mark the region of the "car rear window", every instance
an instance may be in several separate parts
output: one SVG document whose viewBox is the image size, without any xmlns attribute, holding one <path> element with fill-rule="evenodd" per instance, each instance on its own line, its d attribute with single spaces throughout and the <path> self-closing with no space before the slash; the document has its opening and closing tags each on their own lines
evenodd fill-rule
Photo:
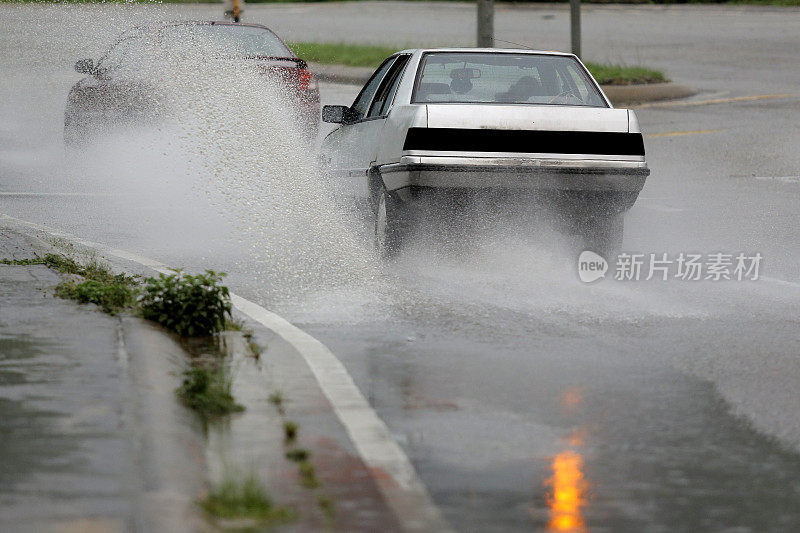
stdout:
<svg viewBox="0 0 800 533">
<path fill-rule="evenodd" d="M 209 44 L 233 52 L 237 55 L 254 56 L 294 57 L 294 55 L 280 39 L 272 32 L 264 28 L 250 26 L 226 24 L 198 24 L 194 25 L 179 25 L 164 27 L 163 34 L 167 40 L 176 37 L 185 43 Z"/>
<path fill-rule="evenodd" d="M 606 103 L 582 66 L 573 57 L 522 53 L 460 52 L 433 52 L 424 54 L 420 63 L 412 101 L 418 103 L 481 103 L 567 105 L 607 107 Z"/>
</svg>

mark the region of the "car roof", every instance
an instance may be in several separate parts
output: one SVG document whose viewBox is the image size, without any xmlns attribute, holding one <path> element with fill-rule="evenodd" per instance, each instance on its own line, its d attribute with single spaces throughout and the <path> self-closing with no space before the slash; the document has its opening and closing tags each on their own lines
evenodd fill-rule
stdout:
<svg viewBox="0 0 800 533">
<path fill-rule="evenodd" d="M 135 26 L 122 33 L 125 34 L 132 32 L 150 31 L 155 29 L 176 26 L 217 25 L 222 26 L 253 27 L 263 29 L 275 33 L 269 28 L 263 24 L 251 23 L 237 23 L 225 21 L 210 21 L 190 20 L 188 21 L 170 21 L 144 24 Z"/>
<path fill-rule="evenodd" d="M 574 54 L 565 52 L 527 49 L 497 48 L 484 48 L 462 47 L 442 47 L 438 48 L 428 48 L 406 49 L 396 53 L 414 53 L 418 52 L 422 53 L 437 52 L 449 52 L 453 53 L 464 52 L 496 53 L 500 54 L 507 53 L 517 53 L 541 55 L 566 56 L 574 56 Z"/>
</svg>

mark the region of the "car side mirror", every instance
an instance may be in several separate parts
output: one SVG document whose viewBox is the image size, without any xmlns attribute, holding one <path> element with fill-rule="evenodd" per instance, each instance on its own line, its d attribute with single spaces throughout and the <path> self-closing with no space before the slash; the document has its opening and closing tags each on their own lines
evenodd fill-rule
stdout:
<svg viewBox="0 0 800 533">
<path fill-rule="evenodd" d="M 75 64 L 75 68 L 76 72 L 83 74 L 93 74 L 95 71 L 95 67 L 93 59 L 79 59 Z"/>
<path fill-rule="evenodd" d="M 324 105 L 322 111 L 322 118 L 323 122 L 339 124 L 346 124 L 354 121 L 357 115 L 356 112 L 349 107 L 338 105 Z"/>
</svg>

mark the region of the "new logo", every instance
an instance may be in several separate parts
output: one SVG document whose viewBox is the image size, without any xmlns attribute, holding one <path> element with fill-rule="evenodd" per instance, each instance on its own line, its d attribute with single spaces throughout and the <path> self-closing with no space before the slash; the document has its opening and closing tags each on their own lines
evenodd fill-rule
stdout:
<svg viewBox="0 0 800 533">
<path fill-rule="evenodd" d="M 605 277 L 605 274 L 608 270 L 608 262 L 600 255 L 592 251 L 586 250 L 581 253 L 578 259 L 578 273 L 581 280 L 585 283 L 590 283 Z"/>
</svg>

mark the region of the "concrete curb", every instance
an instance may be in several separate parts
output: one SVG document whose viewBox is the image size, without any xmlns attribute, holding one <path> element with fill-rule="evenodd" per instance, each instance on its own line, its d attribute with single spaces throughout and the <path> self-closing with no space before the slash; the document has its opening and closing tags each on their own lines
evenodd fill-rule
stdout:
<svg viewBox="0 0 800 533">
<path fill-rule="evenodd" d="M 450 531 L 402 451 L 393 453 L 375 445 L 374 426 L 366 418 L 378 415 L 368 409 L 365 398 L 350 398 L 345 407 L 360 412 L 360 425 L 354 429 L 351 419 L 340 415 L 342 398 L 331 399 L 330 381 L 341 381 L 341 377 L 328 377 L 326 389 L 308 359 L 307 350 L 328 351 L 319 341 L 253 303 L 231 293 L 232 302 L 269 354 L 269 362 L 255 362 L 242 344 L 239 333 L 225 336 L 233 347 L 232 370 L 239 375 L 233 384 L 236 396 L 248 408 L 203 444 L 194 441 L 189 413 L 176 404 L 173 391 L 180 380 L 181 355 L 166 356 L 158 346 L 149 349 L 154 335 L 177 345 L 171 335 L 147 323 L 136 325 L 137 318 L 123 319 L 119 335 L 125 338 L 119 349 L 134 389 L 128 392 L 136 405 L 128 412 L 137 467 L 135 498 L 137 530 L 206 531 L 210 523 L 194 520 L 199 507 L 191 504 L 199 494 L 203 477 L 193 473 L 200 466 L 213 479 L 223 471 L 226 463 L 234 462 L 247 471 L 261 470 L 259 475 L 281 502 L 307 509 L 303 519 L 286 526 L 285 530 L 400 531 Z M 299 443 L 311 450 L 325 496 L 332 497 L 339 510 L 333 520 L 326 518 L 306 488 L 299 486 L 296 466 L 285 461 L 283 445 L 273 446 L 282 440 L 282 423 L 266 429 L 264 422 L 277 422 L 268 394 L 280 386 L 287 395 L 286 415 L 301 425 Z M 168 271 L 165 264 L 123 250 L 113 249 L 47 227 L 0 214 L 0 226 L 35 238 L 59 238 L 69 243 L 71 253 L 98 257 L 124 272 Z M 400 450 L 386 427 L 378 435 Z M 229 462 L 222 451 L 233 449 L 239 460 Z M 369 453 L 364 454 L 364 434 L 371 438 Z M 265 447 L 253 438 L 265 438 L 274 445 Z M 354 384 L 343 392 L 359 394 Z M 141 435 L 138 426 L 150 429 L 147 435 Z M 175 464 L 185 472 L 175 476 Z M 168 397 L 171 405 L 162 405 Z"/>
<path fill-rule="evenodd" d="M 684 85 L 669 82 L 667 83 L 660 83 L 636 85 L 601 85 L 603 90 L 614 105 L 620 105 L 685 98 L 693 95 L 697 92 Z M 320 81 L 336 83 L 363 85 L 375 70 L 370 67 L 359 67 L 313 63 L 308 63 L 311 69 Z"/>
<path fill-rule="evenodd" d="M 666 100 L 672 100 L 684 98 L 695 95 L 696 91 L 686 86 L 670 82 L 668 83 L 659 83 L 639 85 L 605 85 L 601 86 L 605 93 L 614 105 L 638 104 L 648 102 Z"/>
</svg>

